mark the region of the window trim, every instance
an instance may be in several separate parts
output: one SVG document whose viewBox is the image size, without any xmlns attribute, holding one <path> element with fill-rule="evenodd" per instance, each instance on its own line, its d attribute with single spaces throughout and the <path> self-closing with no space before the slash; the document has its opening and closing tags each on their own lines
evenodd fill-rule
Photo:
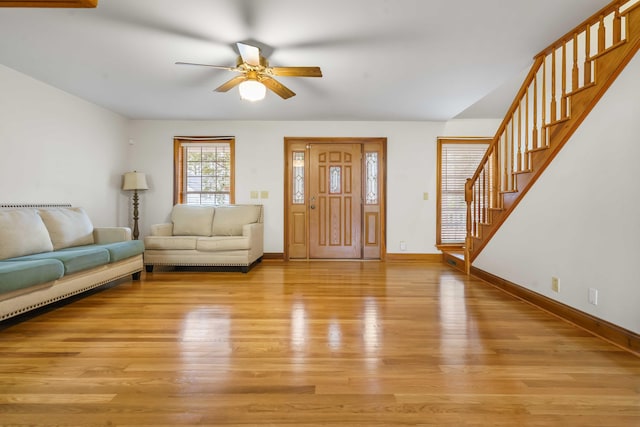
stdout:
<svg viewBox="0 0 640 427">
<path fill-rule="evenodd" d="M 436 213 L 436 247 L 440 250 L 461 250 L 464 246 L 464 242 L 460 243 L 442 243 L 442 226 L 441 222 L 442 210 L 442 165 L 442 148 L 444 144 L 452 145 L 455 144 L 465 145 L 474 144 L 485 144 L 489 146 L 493 140 L 493 138 L 482 137 L 454 138 L 439 138 L 437 140 L 437 157 L 436 184 L 437 188 Z M 470 173 L 469 178 L 474 174 Z"/>
<path fill-rule="evenodd" d="M 175 136 L 173 146 L 173 182 L 174 186 L 173 197 L 173 201 L 174 205 L 179 204 L 184 204 L 186 198 L 183 190 L 185 181 L 185 168 L 183 144 L 190 143 L 198 143 L 205 145 L 208 143 L 221 143 L 228 142 L 230 151 L 230 185 L 229 198 L 230 204 L 235 204 L 235 138 L 227 136 L 218 137 L 212 136 Z"/>
</svg>

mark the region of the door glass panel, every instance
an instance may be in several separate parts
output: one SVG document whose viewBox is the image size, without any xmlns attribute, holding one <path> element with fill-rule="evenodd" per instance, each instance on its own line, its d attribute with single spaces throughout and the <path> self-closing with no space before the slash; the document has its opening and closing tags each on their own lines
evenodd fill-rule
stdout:
<svg viewBox="0 0 640 427">
<path fill-rule="evenodd" d="M 330 194 L 337 194 L 341 192 L 341 166 L 330 166 Z"/>
<path fill-rule="evenodd" d="M 304 168 L 305 164 L 305 152 L 293 152 L 293 204 L 305 204 L 305 193 L 304 188 L 305 172 Z"/>
<path fill-rule="evenodd" d="M 369 205 L 374 205 L 378 203 L 378 152 L 371 152 L 365 153 L 366 181 L 366 192 L 365 203 Z"/>
</svg>

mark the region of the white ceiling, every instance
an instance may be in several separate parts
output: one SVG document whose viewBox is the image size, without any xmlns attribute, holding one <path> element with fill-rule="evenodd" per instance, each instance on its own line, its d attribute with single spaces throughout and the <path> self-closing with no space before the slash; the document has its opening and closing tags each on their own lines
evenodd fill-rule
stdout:
<svg viewBox="0 0 640 427">
<path fill-rule="evenodd" d="M 0 9 L 0 63 L 132 119 L 250 120 L 445 120 L 453 118 L 501 118 L 517 91 L 534 55 L 610 2 L 606 0 L 186 0 L 99 0 L 98 9 Z M 273 66 L 321 66 L 324 78 L 277 78 L 298 95 L 286 101 L 270 92 L 262 103 L 240 101 L 236 88 L 224 94 L 212 90 L 235 75 L 229 71 L 174 65 L 179 61 L 235 66 L 237 41 L 257 41 Z"/>
</svg>

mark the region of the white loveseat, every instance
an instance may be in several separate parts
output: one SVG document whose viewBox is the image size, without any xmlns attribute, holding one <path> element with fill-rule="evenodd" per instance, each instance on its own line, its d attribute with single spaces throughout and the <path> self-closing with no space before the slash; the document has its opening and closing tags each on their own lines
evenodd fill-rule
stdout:
<svg viewBox="0 0 640 427">
<path fill-rule="evenodd" d="M 147 272 L 152 272 L 155 265 L 176 266 L 237 267 L 245 273 L 263 258 L 263 205 L 234 205 L 217 207 L 200 205 L 175 205 L 172 210 L 170 223 L 151 225 L 151 235 L 144 237 L 145 248 L 144 262 Z"/>
</svg>

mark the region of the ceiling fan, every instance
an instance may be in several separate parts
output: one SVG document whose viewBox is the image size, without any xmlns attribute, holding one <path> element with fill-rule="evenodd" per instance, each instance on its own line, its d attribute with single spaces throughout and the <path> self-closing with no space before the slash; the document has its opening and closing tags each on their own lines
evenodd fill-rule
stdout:
<svg viewBox="0 0 640 427">
<path fill-rule="evenodd" d="M 285 100 L 296 95 L 294 92 L 276 80 L 273 76 L 292 77 L 323 77 L 320 67 L 271 67 L 266 59 L 260 53 L 260 48 L 243 43 L 236 43 L 240 54 L 235 67 L 183 62 L 176 62 L 177 65 L 194 65 L 226 70 L 241 73 L 219 86 L 215 91 L 220 92 L 226 92 L 239 85 L 241 98 L 253 101 L 263 99 L 268 88 Z"/>
</svg>

